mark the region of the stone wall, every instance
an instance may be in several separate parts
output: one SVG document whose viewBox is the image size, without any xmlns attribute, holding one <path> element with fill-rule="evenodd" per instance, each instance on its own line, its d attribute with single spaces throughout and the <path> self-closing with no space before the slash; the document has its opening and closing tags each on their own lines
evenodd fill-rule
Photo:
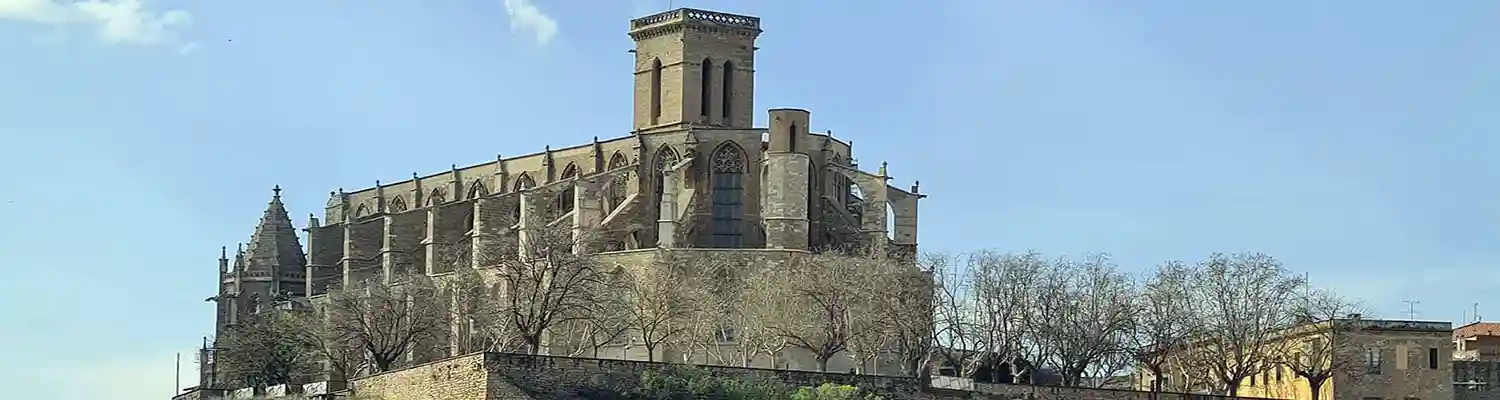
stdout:
<svg viewBox="0 0 1500 400">
<path fill-rule="evenodd" d="M 665 369 L 673 364 L 648 362 L 499 353 L 476 353 L 358 379 L 351 382 L 351 393 L 376 399 L 453 400 L 524 399 L 609 399 L 638 389 L 643 372 Z M 934 381 L 934 388 L 923 389 L 916 378 L 714 366 L 699 366 L 705 371 L 715 376 L 770 380 L 796 387 L 817 386 L 826 383 L 847 384 L 878 392 L 889 399 L 912 399 L 951 400 L 965 399 L 1006 400 L 1020 398 L 1035 400 L 1156 400 L 1219 399 L 1225 397 L 1171 393 L 1152 393 L 1122 390 L 983 384 L 951 378 L 940 378 Z"/>
<path fill-rule="evenodd" d="M 469 355 L 446 359 L 410 368 L 378 374 L 350 381 L 351 392 L 381 399 L 422 400 L 486 400 L 490 391 L 489 374 L 486 365 L 487 354 L 477 353 Z"/>
<path fill-rule="evenodd" d="M 969 397 L 950 397 L 955 393 L 971 393 L 985 399 L 1013 399 L 1020 398 L 1036 400 L 1190 400 L 1230 399 L 1226 396 L 1163 392 L 1156 393 L 1127 390 L 1003 384 L 975 383 L 971 379 L 948 377 L 933 377 L 932 387 L 924 398 L 936 399 L 963 398 Z M 1253 397 L 1237 397 L 1237 399 L 1258 399 Z"/>
<path fill-rule="evenodd" d="M 485 363 L 490 371 L 503 382 L 513 385 L 512 389 L 531 397 L 541 399 L 599 399 L 613 393 L 629 393 L 638 387 L 642 373 L 667 367 L 673 364 L 650 362 L 494 353 L 486 353 Z M 700 366 L 706 371 L 717 376 L 774 380 L 793 386 L 816 386 L 825 383 L 849 384 L 887 394 L 888 399 L 916 399 L 920 389 L 917 379 L 900 377 L 823 373 L 803 371 L 711 366 Z M 496 398 L 522 398 L 518 397 L 491 397 Z"/>
<path fill-rule="evenodd" d="M 1481 400 L 1500 399 L 1500 361 L 1454 361 L 1452 364 L 1454 385 L 1453 390 L 1453 400 Z"/>
</svg>

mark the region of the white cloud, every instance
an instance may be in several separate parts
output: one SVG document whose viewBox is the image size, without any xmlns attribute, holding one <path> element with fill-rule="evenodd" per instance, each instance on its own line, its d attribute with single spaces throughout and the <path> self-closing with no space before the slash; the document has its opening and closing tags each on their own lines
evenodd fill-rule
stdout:
<svg viewBox="0 0 1500 400">
<path fill-rule="evenodd" d="M 53 26 L 70 25 L 86 26 L 95 30 L 99 39 L 105 43 L 145 45 L 156 44 L 179 44 L 176 31 L 190 24 L 192 19 L 188 12 L 180 9 L 154 10 L 149 7 L 146 0 L 0 0 L 0 21 L 6 20 Z"/>
<path fill-rule="evenodd" d="M 538 43 L 544 46 L 549 43 L 558 30 L 557 22 L 551 17 L 545 14 L 529 0 L 504 0 L 503 3 L 510 20 L 511 31 L 525 30 L 534 35 Z"/>
</svg>

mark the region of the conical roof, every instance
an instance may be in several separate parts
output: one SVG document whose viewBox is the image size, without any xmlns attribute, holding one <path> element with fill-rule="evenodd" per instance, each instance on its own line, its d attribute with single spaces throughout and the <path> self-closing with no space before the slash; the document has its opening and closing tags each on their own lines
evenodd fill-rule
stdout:
<svg viewBox="0 0 1500 400">
<path fill-rule="evenodd" d="M 253 272 L 269 272 L 278 275 L 284 271 L 300 271 L 306 264 L 306 257 L 288 213 L 280 197 L 280 187 L 273 188 L 273 196 L 253 234 L 245 251 L 245 270 Z"/>
</svg>

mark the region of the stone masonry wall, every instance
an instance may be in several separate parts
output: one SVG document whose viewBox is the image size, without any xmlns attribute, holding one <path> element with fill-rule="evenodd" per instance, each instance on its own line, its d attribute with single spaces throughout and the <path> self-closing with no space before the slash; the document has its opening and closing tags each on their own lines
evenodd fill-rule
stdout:
<svg viewBox="0 0 1500 400">
<path fill-rule="evenodd" d="M 605 399 L 637 390 L 643 372 L 663 369 L 672 365 L 664 363 L 498 353 L 476 353 L 358 379 L 350 383 L 353 394 L 379 399 L 446 400 L 551 399 Z M 724 377 L 767 379 L 799 387 L 832 383 L 853 385 L 878 392 L 889 399 L 957 400 L 962 399 L 1007 400 L 1021 398 L 1032 400 L 1204 400 L 1223 397 L 1169 393 L 1153 393 L 1122 390 L 983 384 L 968 382 L 933 382 L 940 387 L 923 389 L 917 378 L 712 366 L 699 366 L 708 373 Z"/>
<path fill-rule="evenodd" d="M 487 354 L 471 354 L 437 361 L 411 368 L 383 373 L 361 378 L 351 381 L 351 393 L 380 399 L 421 400 L 486 400 L 489 392 L 489 373 L 485 367 Z"/>
<path fill-rule="evenodd" d="M 520 393 L 539 399 L 585 399 L 600 398 L 612 393 L 629 393 L 638 387 L 642 373 L 667 367 L 672 364 L 651 362 L 527 355 L 503 353 L 486 353 L 484 361 L 489 371 L 502 382 L 509 383 L 517 392 L 504 393 L 510 397 L 495 397 L 493 392 L 491 398 L 519 398 Z M 711 366 L 700 366 L 711 374 L 727 377 L 749 377 L 774 380 L 795 386 L 814 386 L 829 382 L 854 385 L 886 393 L 889 399 L 915 399 L 921 387 L 915 379 L 898 377 L 818 373 L 805 371 L 780 370 Z"/>
<path fill-rule="evenodd" d="M 1500 399 L 1500 361 L 1454 361 L 1452 365 L 1453 371 L 1453 400 L 1483 400 Z"/>
</svg>

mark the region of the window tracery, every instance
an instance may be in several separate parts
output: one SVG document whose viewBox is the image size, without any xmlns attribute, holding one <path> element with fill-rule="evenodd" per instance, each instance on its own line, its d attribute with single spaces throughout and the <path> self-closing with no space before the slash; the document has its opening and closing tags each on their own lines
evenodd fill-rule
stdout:
<svg viewBox="0 0 1500 400">
<path fill-rule="evenodd" d="M 712 214 L 710 230 L 712 246 L 722 248 L 737 248 L 743 246 L 744 228 L 743 214 L 744 210 L 744 186 L 743 182 L 746 169 L 745 153 L 732 143 L 725 143 L 715 150 L 711 158 L 712 172 L 712 202 L 711 210 Z"/>
</svg>

